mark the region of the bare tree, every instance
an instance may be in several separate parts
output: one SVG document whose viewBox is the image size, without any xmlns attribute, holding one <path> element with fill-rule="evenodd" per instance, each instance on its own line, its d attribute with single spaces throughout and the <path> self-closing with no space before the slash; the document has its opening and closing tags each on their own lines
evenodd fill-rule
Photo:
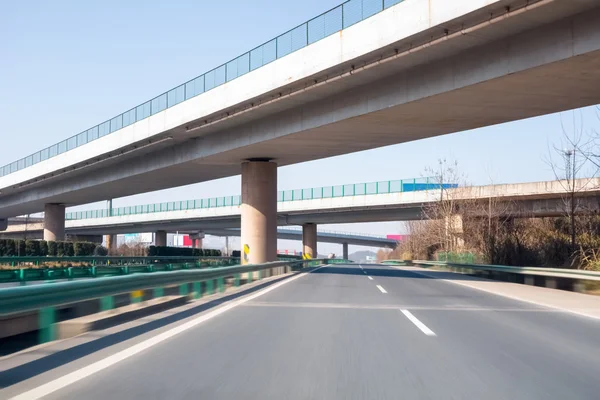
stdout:
<svg viewBox="0 0 600 400">
<path fill-rule="evenodd" d="M 429 245 L 439 248 L 440 250 L 452 252 L 462 249 L 464 244 L 462 220 L 462 215 L 468 202 L 464 195 L 465 177 L 459 172 L 457 161 L 449 162 L 442 158 L 435 169 L 430 168 L 426 169 L 432 199 L 423 209 L 423 215 L 428 221 L 426 230 L 422 232 L 423 238 Z"/>
<path fill-rule="evenodd" d="M 470 220 L 468 224 L 472 231 L 468 236 L 470 240 L 475 240 L 474 247 L 481 249 L 484 256 L 489 263 L 499 263 L 499 243 L 504 239 L 513 223 L 513 218 L 514 202 L 503 199 L 499 196 L 497 187 L 490 177 L 490 192 L 486 193 L 487 199 L 478 200 L 471 204 L 472 212 L 469 214 Z"/>
<path fill-rule="evenodd" d="M 582 114 L 574 111 L 572 117 L 572 125 L 570 129 L 566 127 L 561 116 L 561 125 L 563 137 L 560 143 L 553 146 L 549 151 L 547 162 L 550 166 L 557 181 L 559 181 L 565 193 L 562 197 L 562 203 L 563 211 L 569 222 L 570 251 L 573 255 L 577 249 L 577 216 L 581 211 L 580 192 L 587 189 L 599 168 L 600 163 L 596 164 L 600 159 L 595 154 L 594 138 L 585 132 Z"/>
</svg>

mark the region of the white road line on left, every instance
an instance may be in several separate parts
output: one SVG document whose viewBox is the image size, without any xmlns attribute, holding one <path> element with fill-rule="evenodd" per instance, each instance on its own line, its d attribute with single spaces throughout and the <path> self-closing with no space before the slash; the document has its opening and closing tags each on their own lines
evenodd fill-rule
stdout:
<svg viewBox="0 0 600 400">
<path fill-rule="evenodd" d="M 429 336 L 435 336 L 437 335 L 418 319 L 409 311 L 405 309 L 401 309 L 400 311 L 416 326 L 426 335 Z"/>
<path fill-rule="evenodd" d="M 385 294 L 386 293 L 388 292 L 380 285 L 377 285 L 377 287 L 381 292 Z"/>
<path fill-rule="evenodd" d="M 46 396 L 118 363 L 181 333 L 190 329 L 229 310 L 261 296 L 283 285 L 293 281 L 309 273 L 300 274 L 275 284 L 248 296 L 230 303 L 222 307 L 207 313 L 171 329 L 96 362 L 40 386 L 20 394 L 11 398 L 11 400 L 25 400 L 38 399 Z M 325 267 L 320 267 L 310 271 L 312 272 Z"/>
<path fill-rule="evenodd" d="M 374 279 L 370 276 L 368 276 L 369 280 L 373 280 Z"/>
</svg>

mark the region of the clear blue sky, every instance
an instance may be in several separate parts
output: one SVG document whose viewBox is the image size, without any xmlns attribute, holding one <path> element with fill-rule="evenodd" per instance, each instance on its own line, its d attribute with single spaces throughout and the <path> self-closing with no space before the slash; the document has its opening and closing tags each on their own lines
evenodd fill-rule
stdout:
<svg viewBox="0 0 600 400">
<path fill-rule="evenodd" d="M 264 0 L 215 2 L 191 0 L 67 1 L 24 0 L 3 2 L 0 18 L 0 117 L 3 125 L 0 164 L 5 164 L 71 136 L 108 119 L 220 64 L 339 4 L 341 0 L 308 0 L 296 1 Z M 571 121 L 572 113 L 562 113 L 469 131 L 286 167 L 279 169 L 279 190 L 284 189 L 418 177 L 422 176 L 426 167 L 434 166 L 439 158 L 457 159 L 461 170 L 473 184 L 486 184 L 492 178 L 496 184 L 553 179 L 553 175 L 545 160 L 549 146 L 560 141 L 562 133 L 560 120 Z M 240 192 L 239 176 L 225 179 L 115 200 L 115 206 L 236 194 Z M 359 224 L 324 227 L 335 230 L 380 233 L 397 233 L 402 229 L 399 223 Z M 600 125 L 593 110 L 583 109 L 582 113 L 587 130 Z M 300 248 L 297 243 L 281 242 L 279 248 Z M 336 246 L 326 246 L 327 251 L 339 250 Z M 98 208 L 90 205 L 79 208 Z"/>
</svg>

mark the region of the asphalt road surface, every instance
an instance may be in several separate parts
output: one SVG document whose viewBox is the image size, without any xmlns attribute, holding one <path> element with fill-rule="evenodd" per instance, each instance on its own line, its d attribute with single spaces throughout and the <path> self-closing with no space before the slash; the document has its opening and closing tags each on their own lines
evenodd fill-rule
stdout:
<svg viewBox="0 0 600 400">
<path fill-rule="evenodd" d="M 129 356 L 119 353 L 100 369 L 88 368 L 83 363 L 75 370 L 78 375 L 67 385 L 54 382 L 59 387 L 43 398 L 52 399 L 333 399 L 561 399 L 600 399 L 600 321 L 593 320 L 498 296 L 415 273 L 379 265 L 327 266 L 293 280 L 220 313 Z"/>
</svg>

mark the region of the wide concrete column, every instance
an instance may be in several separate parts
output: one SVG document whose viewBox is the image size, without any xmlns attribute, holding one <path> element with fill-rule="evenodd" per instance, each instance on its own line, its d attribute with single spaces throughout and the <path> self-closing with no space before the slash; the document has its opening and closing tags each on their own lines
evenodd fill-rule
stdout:
<svg viewBox="0 0 600 400">
<path fill-rule="evenodd" d="M 113 235 L 105 235 L 105 241 L 107 250 L 108 248 L 109 254 L 111 254 L 117 250 L 117 235 L 111 234 Z"/>
<path fill-rule="evenodd" d="M 343 243 L 343 247 L 342 256 L 343 259 L 348 260 L 349 253 L 348 250 L 348 243 Z"/>
<path fill-rule="evenodd" d="M 444 218 L 445 227 L 447 240 L 449 241 L 449 250 L 454 251 L 464 251 L 463 222 L 462 215 L 458 214 L 454 214 Z"/>
<path fill-rule="evenodd" d="M 203 248 L 203 243 L 204 233 L 200 232 L 199 233 L 191 234 L 189 236 L 192 242 L 192 248 L 200 249 Z"/>
<path fill-rule="evenodd" d="M 162 230 L 155 232 L 155 246 L 163 247 L 167 246 L 167 232 Z"/>
<path fill-rule="evenodd" d="M 308 223 L 303 225 L 302 229 L 303 235 L 303 256 L 310 259 L 316 258 L 318 257 L 317 244 L 317 225 L 312 223 Z"/>
<path fill-rule="evenodd" d="M 262 263 L 277 260 L 277 164 L 266 160 L 251 160 L 242 163 L 242 181 L 241 230 L 242 263 Z"/>
<path fill-rule="evenodd" d="M 46 204 L 44 211 L 44 240 L 49 241 L 63 241 L 65 238 L 65 206 L 61 204 Z"/>
</svg>

